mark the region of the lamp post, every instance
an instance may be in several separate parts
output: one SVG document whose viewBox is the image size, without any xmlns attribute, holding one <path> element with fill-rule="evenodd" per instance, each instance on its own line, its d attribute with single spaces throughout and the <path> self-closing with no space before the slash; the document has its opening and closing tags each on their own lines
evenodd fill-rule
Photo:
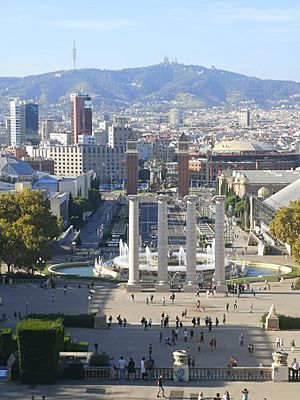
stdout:
<svg viewBox="0 0 300 400">
<path fill-rule="evenodd" d="M 28 305 L 29 305 L 28 301 L 26 301 L 25 306 L 25 315 L 29 314 L 28 313 Z"/>
<path fill-rule="evenodd" d="M 39 270 L 43 270 L 45 265 L 45 262 L 40 256 L 36 262 L 36 268 Z"/>
</svg>

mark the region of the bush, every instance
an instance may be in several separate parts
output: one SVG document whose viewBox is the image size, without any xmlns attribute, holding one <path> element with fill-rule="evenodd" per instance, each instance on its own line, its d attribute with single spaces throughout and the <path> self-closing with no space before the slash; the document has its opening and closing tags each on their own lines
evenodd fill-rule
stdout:
<svg viewBox="0 0 300 400">
<path fill-rule="evenodd" d="M 279 329 L 281 330 L 285 330 L 300 329 L 300 317 L 293 317 L 280 314 L 276 314 L 279 319 Z M 263 314 L 262 314 L 260 319 L 263 324 L 264 326 L 266 322 L 266 318 L 268 314 L 267 312 Z"/>
<path fill-rule="evenodd" d="M 3 328 L 5 329 L 0 329 L 0 364 L 5 365 L 6 365 L 7 361 L 9 357 L 15 350 L 15 344 L 13 339 L 12 330 L 13 329 L 7 328 Z"/>
<path fill-rule="evenodd" d="M 80 380 L 84 379 L 84 373 L 83 364 L 81 363 L 73 363 L 71 364 L 70 364 L 63 369 L 62 378 L 67 379 L 76 379 Z"/>
<path fill-rule="evenodd" d="M 26 318 L 45 320 L 54 320 L 61 319 L 64 327 L 75 327 L 90 328 L 94 328 L 94 318 L 95 314 L 89 314 L 67 315 L 63 314 L 57 313 L 59 314 L 30 314 L 25 317 Z"/>
<path fill-rule="evenodd" d="M 107 355 L 104 351 L 102 354 L 94 353 L 90 356 L 89 361 L 89 365 L 91 366 L 95 366 L 102 367 L 109 366 L 109 355 Z"/>
<path fill-rule="evenodd" d="M 63 348 L 64 329 L 61 321 L 59 320 L 54 321 L 26 319 L 22 319 L 18 324 L 17 329 L 19 360 L 20 376 L 22 383 L 48 384 L 54 382 L 57 374 L 57 367 L 59 356 L 59 349 Z"/>
<path fill-rule="evenodd" d="M 89 343 L 87 342 L 70 341 L 67 346 L 67 349 L 64 351 L 75 352 L 87 352 L 88 350 Z"/>
<path fill-rule="evenodd" d="M 295 289 L 296 290 L 300 290 L 300 278 L 298 278 L 295 284 L 294 290 Z"/>
</svg>

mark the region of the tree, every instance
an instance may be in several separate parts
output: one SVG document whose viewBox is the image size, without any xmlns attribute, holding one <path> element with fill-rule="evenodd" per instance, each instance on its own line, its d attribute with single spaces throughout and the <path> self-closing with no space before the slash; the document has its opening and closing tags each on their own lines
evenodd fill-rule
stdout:
<svg viewBox="0 0 300 400">
<path fill-rule="evenodd" d="M 300 235 L 298 235 L 297 239 L 295 241 L 292 246 L 292 253 L 295 260 L 299 265 L 300 263 Z"/>
<path fill-rule="evenodd" d="M 0 195 L 0 230 L 1 234 L 0 245 L 0 252 L 2 260 L 10 267 L 20 268 L 29 270 L 37 267 L 36 262 L 40 256 L 44 260 L 49 259 L 48 245 L 54 237 L 58 236 L 61 229 L 61 222 L 50 212 L 50 204 L 41 191 L 37 190 L 27 190 L 16 193 L 9 193 Z"/>
<path fill-rule="evenodd" d="M 270 233 L 276 238 L 282 242 L 287 243 L 293 246 L 299 236 L 300 232 L 300 200 L 290 202 L 288 206 L 280 208 L 276 213 L 270 225 Z"/>
</svg>

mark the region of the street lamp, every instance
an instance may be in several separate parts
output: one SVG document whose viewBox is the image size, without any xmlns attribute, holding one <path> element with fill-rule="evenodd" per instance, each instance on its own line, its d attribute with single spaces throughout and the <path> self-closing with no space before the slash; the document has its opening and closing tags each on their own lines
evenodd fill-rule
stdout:
<svg viewBox="0 0 300 400">
<path fill-rule="evenodd" d="M 40 256 L 36 262 L 36 266 L 38 270 L 43 270 L 45 265 L 45 262 Z"/>
<path fill-rule="evenodd" d="M 26 301 L 25 306 L 25 315 L 29 314 L 28 313 L 28 305 L 29 305 L 28 301 Z"/>
</svg>

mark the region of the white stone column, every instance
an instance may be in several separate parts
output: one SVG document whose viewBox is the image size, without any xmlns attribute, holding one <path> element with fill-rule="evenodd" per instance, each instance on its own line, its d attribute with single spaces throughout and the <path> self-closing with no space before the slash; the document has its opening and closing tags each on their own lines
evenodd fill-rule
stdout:
<svg viewBox="0 0 300 400">
<path fill-rule="evenodd" d="M 196 203 L 199 197 L 190 195 L 184 198 L 187 204 L 186 227 L 186 276 L 184 290 L 190 292 L 195 292 L 197 289 L 196 263 L 197 242 L 196 231 Z"/>
<path fill-rule="evenodd" d="M 162 194 L 156 197 L 158 205 L 158 236 L 157 240 L 158 260 L 157 280 L 156 289 L 157 292 L 169 292 L 170 288 L 168 281 L 168 227 L 167 206 L 167 202 L 169 197 Z"/>
<path fill-rule="evenodd" d="M 215 283 L 217 287 L 217 292 L 225 293 L 227 287 L 225 284 L 225 240 L 224 236 L 225 218 L 225 209 L 224 205 L 226 196 L 214 196 L 213 200 L 215 203 Z"/>
<path fill-rule="evenodd" d="M 128 195 L 129 203 L 129 247 L 128 251 L 129 261 L 129 277 L 127 285 L 127 291 L 133 292 L 134 291 L 140 291 L 141 289 L 139 273 L 139 200 L 139 195 Z"/>
</svg>

